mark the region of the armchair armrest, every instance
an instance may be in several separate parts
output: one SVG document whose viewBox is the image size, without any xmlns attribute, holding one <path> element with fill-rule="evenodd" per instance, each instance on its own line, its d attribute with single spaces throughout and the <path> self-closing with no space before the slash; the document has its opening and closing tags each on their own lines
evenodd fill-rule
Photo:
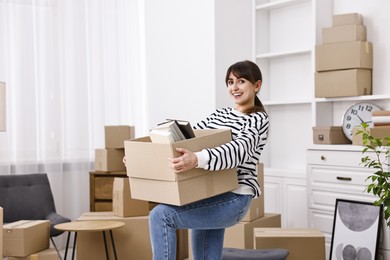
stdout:
<svg viewBox="0 0 390 260">
<path fill-rule="evenodd" d="M 57 236 L 63 233 L 63 231 L 58 230 L 53 227 L 57 224 L 69 222 L 71 221 L 70 219 L 56 213 L 56 212 L 52 212 L 48 214 L 45 219 L 50 221 L 50 236 L 53 237 Z"/>
</svg>

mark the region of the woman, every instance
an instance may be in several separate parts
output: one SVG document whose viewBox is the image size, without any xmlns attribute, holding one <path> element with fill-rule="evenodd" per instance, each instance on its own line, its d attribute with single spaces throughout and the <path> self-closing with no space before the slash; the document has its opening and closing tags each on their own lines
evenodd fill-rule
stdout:
<svg viewBox="0 0 390 260">
<path fill-rule="evenodd" d="M 161 259 L 176 260 L 176 229 L 192 229 L 191 236 L 193 256 L 195 260 L 202 259 L 221 259 L 222 253 L 225 228 L 236 224 L 244 217 L 250 205 L 252 198 L 258 197 L 261 191 L 257 179 L 256 166 L 267 139 L 269 120 L 262 104 L 256 95 L 262 86 L 262 73 L 256 64 L 250 61 L 243 61 L 234 64 L 228 68 L 225 80 L 228 92 L 234 102 L 234 106 L 217 110 L 206 119 L 196 124 L 195 128 L 202 129 L 230 128 L 232 132 L 232 141 L 217 147 L 196 151 L 179 148 L 177 149 L 182 155 L 176 158 L 169 159 L 169 165 L 178 174 L 197 167 L 212 171 L 216 171 L 231 168 L 237 168 L 237 175 L 239 186 L 236 190 L 182 206 L 176 206 L 160 204 L 151 211 L 149 220 L 151 240 L 154 260 Z"/>
</svg>

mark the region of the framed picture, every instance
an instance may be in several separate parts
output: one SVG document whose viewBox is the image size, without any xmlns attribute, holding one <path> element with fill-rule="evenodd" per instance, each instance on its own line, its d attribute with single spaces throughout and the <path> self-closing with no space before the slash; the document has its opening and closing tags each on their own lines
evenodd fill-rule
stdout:
<svg viewBox="0 0 390 260">
<path fill-rule="evenodd" d="M 330 252 L 330 260 L 357 259 L 372 260 L 376 259 L 378 248 L 378 243 L 382 214 L 382 206 L 374 206 L 373 203 L 348 200 L 340 199 L 336 199 L 332 238 Z"/>
</svg>

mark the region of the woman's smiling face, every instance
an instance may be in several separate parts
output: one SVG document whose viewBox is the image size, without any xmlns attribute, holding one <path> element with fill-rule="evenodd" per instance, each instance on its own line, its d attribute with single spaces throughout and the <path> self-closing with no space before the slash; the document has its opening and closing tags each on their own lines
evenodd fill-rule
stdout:
<svg viewBox="0 0 390 260">
<path fill-rule="evenodd" d="M 229 93 L 233 100 L 235 104 L 235 109 L 242 112 L 249 108 L 254 106 L 254 100 L 256 93 L 260 90 L 261 84 L 260 80 L 254 84 L 248 80 L 244 78 L 238 78 L 231 72 L 227 81 L 227 85 Z"/>
</svg>

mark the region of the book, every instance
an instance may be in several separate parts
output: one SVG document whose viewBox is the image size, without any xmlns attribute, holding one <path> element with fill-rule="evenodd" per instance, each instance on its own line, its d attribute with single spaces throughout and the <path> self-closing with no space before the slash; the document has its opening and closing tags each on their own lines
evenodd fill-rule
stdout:
<svg viewBox="0 0 390 260">
<path fill-rule="evenodd" d="M 181 131 L 186 138 L 186 139 L 190 139 L 195 137 L 195 134 L 191 125 L 189 121 L 182 120 L 168 119 L 166 120 L 172 121 L 176 121 Z"/>
<path fill-rule="evenodd" d="M 171 132 L 166 130 L 167 129 L 152 129 L 151 131 L 150 129 L 149 135 L 153 143 L 171 143 L 175 142 L 175 140 L 172 133 Z"/>
<path fill-rule="evenodd" d="M 177 142 L 178 141 L 185 140 L 186 138 L 182 132 L 181 131 L 177 122 L 175 121 L 168 121 L 160 123 L 157 126 L 150 130 L 149 135 L 151 138 L 152 142 L 165 143 Z M 158 139 L 157 135 L 161 135 Z"/>
</svg>

